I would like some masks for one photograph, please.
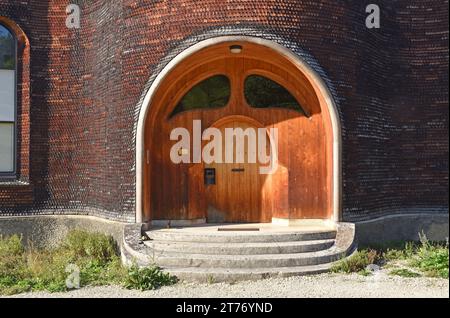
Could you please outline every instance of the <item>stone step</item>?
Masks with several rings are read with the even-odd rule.
[[[312,240],[304,241],[282,242],[266,242],[244,243],[209,243],[187,242],[165,241],[145,241],[146,246],[158,253],[162,252],[183,253],[208,254],[213,255],[217,254],[236,255],[276,254],[290,254],[311,252],[323,250],[330,248],[334,243],[334,239],[329,239],[327,240]]]
[[[333,262],[345,256],[346,254],[334,247],[321,251],[291,254],[267,254],[245,255],[226,255],[188,254],[176,253],[164,251],[160,252],[153,251],[148,253],[151,262],[163,267],[185,267],[218,268],[257,268],[303,266],[315,265]]]
[[[175,276],[182,281],[193,281],[203,283],[213,283],[226,282],[230,283],[238,281],[249,280],[256,280],[277,277],[284,277],[310,275],[324,273],[330,270],[332,263],[309,266],[285,267],[263,268],[241,268],[237,269],[223,268],[194,268],[190,267],[182,268],[163,268],[163,271],[167,272]]]
[[[209,228],[207,232],[200,229],[158,229],[143,233],[143,226],[138,224],[131,224],[124,227],[124,234],[121,246],[123,263],[129,266],[133,264],[140,266],[158,265],[182,280],[193,281],[212,282],[260,279],[271,277],[305,275],[322,273],[327,271],[334,262],[350,254],[356,248],[355,237],[355,228],[353,224],[345,223],[336,223],[336,231],[323,230],[316,232],[308,232],[302,231],[292,232],[291,230],[250,232],[215,232]],[[140,237],[146,233],[156,241],[141,242]],[[319,248],[319,250],[306,251],[308,249]],[[215,249],[214,254],[206,254]],[[261,255],[257,252],[266,252]],[[151,248],[152,244],[157,248]]]
[[[336,236],[336,230],[329,230],[310,232],[259,232],[250,232],[242,233],[238,231],[236,232],[216,232],[194,233],[187,231],[172,229],[159,229],[157,230],[147,231],[146,234],[151,240],[158,241],[183,242],[212,243],[242,243],[275,242],[309,241],[312,240],[323,240],[334,239]]]
[[[133,252],[132,251],[129,247],[129,246],[123,244],[120,246],[121,254],[121,258],[122,264],[123,264],[128,267],[135,265],[136,265],[140,267],[145,267],[153,264],[147,256],[143,256],[146,254],[137,254]]]

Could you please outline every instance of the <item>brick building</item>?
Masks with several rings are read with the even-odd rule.
[[[271,202],[273,216],[281,219],[328,218],[338,221],[357,222],[398,215],[448,216],[448,1],[420,0],[379,1],[381,26],[373,29],[366,28],[366,6],[373,1],[232,0],[228,1],[152,0],[54,0],[32,1],[0,0],[0,80],[0,159],[0,216],[55,214],[87,214],[118,221],[135,222],[165,219],[199,219],[213,217],[196,205],[188,172],[175,176],[168,175],[156,152],[147,142],[166,138],[151,129],[166,130],[155,121],[159,116],[155,109],[174,106],[178,101],[163,101],[161,87],[178,97],[177,91],[186,92],[200,80],[182,77],[202,70],[182,73],[179,68],[208,63],[204,68],[226,74],[236,70],[227,49],[235,46],[251,72],[252,61],[259,59],[261,72],[271,70],[274,81],[283,84],[310,114],[310,122],[317,128],[316,135],[309,134],[310,127],[301,132],[320,139],[317,143],[299,143],[296,147],[311,155],[289,154],[288,184],[274,186],[282,192],[286,187],[287,194]],[[81,28],[68,29],[66,8],[71,3],[79,5]],[[313,175],[304,174],[308,168],[304,162],[311,162]],[[209,51],[214,58],[202,60],[202,52]],[[303,180],[319,180],[308,189]],[[174,193],[161,193],[164,187],[174,187]],[[292,148],[296,145],[296,137],[288,139]],[[223,54],[224,62],[220,62],[215,54]],[[293,165],[304,168],[294,174]],[[287,135],[298,132],[291,127]],[[309,204],[302,202],[310,195]],[[179,202],[168,206],[167,201]],[[297,188],[307,189],[296,193]]]

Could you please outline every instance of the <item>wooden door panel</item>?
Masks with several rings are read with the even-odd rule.
[[[207,198],[207,205],[208,221],[213,222],[259,222],[263,219],[262,206],[262,186],[258,163],[250,163],[247,161],[249,148],[246,142],[244,149],[244,163],[236,163],[236,151],[234,151],[234,163],[215,163],[205,166],[216,170],[217,181],[215,185],[207,186],[206,194]],[[244,130],[251,128],[257,131],[257,127],[252,126],[245,122],[234,121],[230,122],[219,128],[222,133],[222,143],[223,155],[222,161],[225,162],[225,128],[236,128],[240,127]]]
[[[188,219],[201,219],[205,217],[207,209],[207,205],[205,193],[204,174],[204,164],[194,164],[189,168],[186,176],[189,181],[188,186],[188,199],[187,203],[188,209]]]
[[[228,55],[221,60],[218,56],[227,54],[228,47],[211,49],[210,53],[204,52],[194,59],[174,70],[170,77],[172,82],[163,84],[158,95],[158,100],[147,124],[146,143],[151,155],[148,173],[151,186],[148,191],[150,211],[153,219],[191,219],[211,216],[209,220],[232,222],[270,222],[272,217],[289,218],[329,218],[330,195],[331,191],[329,169],[331,161],[325,123],[320,110],[319,100],[306,77],[279,57],[273,55],[257,56],[257,52],[262,52],[260,48],[251,48],[245,43],[243,54],[234,56]],[[244,116],[255,120],[268,129],[272,127],[279,129],[279,168],[275,174],[268,176],[259,174],[258,165],[249,163],[212,165],[186,164],[175,165],[170,160],[170,150],[173,144],[168,138],[173,128],[186,127],[192,135],[192,120],[197,119],[202,120],[203,129],[212,126],[218,119],[231,116]],[[247,105],[243,93],[243,84],[246,77],[252,73],[271,76],[292,91],[301,104],[313,115],[310,119],[291,110],[281,109],[256,109]],[[229,103],[226,107],[215,109],[186,111],[169,118],[179,98],[185,94],[197,80],[216,74],[224,74],[230,78],[232,95]],[[206,167],[216,168],[216,186],[204,186],[204,171]],[[240,125],[244,129],[254,124],[247,121],[235,121],[230,128]],[[244,169],[244,172],[232,172],[233,168]]]

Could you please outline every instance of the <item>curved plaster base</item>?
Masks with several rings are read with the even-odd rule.
[[[434,241],[444,241],[448,239],[449,235],[449,214],[402,214],[400,215],[393,215],[355,223],[357,240],[360,245],[370,245],[390,242],[407,241],[415,241],[419,240],[419,233],[424,233],[429,240]]]
[[[24,244],[31,241],[36,248],[44,248],[57,246],[70,230],[76,229],[106,234],[112,236],[118,243],[122,241],[123,229],[126,223],[111,221],[96,217],[88,216],[65,216],[60,215],[56,216],[37,216],[15,217],[0,217],[0,236],[22,235]]]

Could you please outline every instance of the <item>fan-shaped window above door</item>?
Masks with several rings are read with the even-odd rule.
[[[305,115],[307,114],[294,96],[285,88],[283,86],[272,80],[263,76],[257,75],[251,75],[246,78],[244,88],[244,92],[247,103],[252,107],[257,108],[284,108],[297,111]]]
[[[230,80],[224,75],[217,75],[210,77],[195,85],[184,95],[171,114],[170,117],[182,112],[190,110],[205,109],[213,109],[223,107],[227,105],[230,98],[231,90]]]

